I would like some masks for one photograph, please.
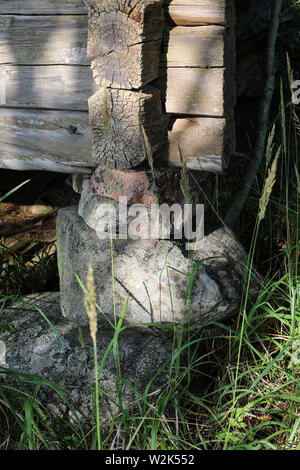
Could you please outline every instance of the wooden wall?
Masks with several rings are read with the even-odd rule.
[[[80,0],[0,0],[0,167],[20,169],[45,169],[62,172],[87,171],[96,165],[91,152],[91,137],[87,103],[89,97],[96,91],[90,68],[90,63],[86,55],[88,19],[87,14],[87,6]]]
[[[0,167],[27,169],[44,168],[62,172],[87,171],[98,164],[91,149],[92,141],[88,113],[88,100],[99,89],[93,78],[87,53],[88,29],[87,5],[80,0],[0,0]],[[163,38],[163,48],[160,59],[160,76],[154,84],[162,89],[163,104],[170,119],[169,134],[169,159],[171,164],[180,165],[179,145],[190,168],[221,172],[227,155],[231,154],[234,144],[233,122],[234,90],[232,79],[227,77],[234,69],[234,41],[232,0],[168,0],[165,4],[166,25]]]
[[[233,112],[235,104],[235,85],[234,81],[235,59],[234,2],[230,0],[167,0],[165,4],[166,17],[169,24],[165,29],[165,59],[162,57],[161,66],[167,68],[161,72],[166,75],[167,86],[166,93],[166,112],[172,115],[169,137],[169,162],[179,165],[181,160],[179,146],[186,160],[188,168],[198,170],[203,170],[221,173],[226,166],[230,155],[233,153],[235,145],[234,116]]]

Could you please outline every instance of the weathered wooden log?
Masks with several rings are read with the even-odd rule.
[[[68,16],[45,17],[41,16],[24,17],[4,16],[0,17],[0,63],[5,64],[42,65],[57,64],[88,65],[89,61],[86,56],[87,22],[85,16]],[[161,61],[169,67],[176,66],[192,66],[207,67],[224,66],[224,50],[223,41],[225,28],[211,26],[210,27],[188,28],[178,27],[171,30],[167,29],[164,34],[164,48]],[[129,73],[129,69],[141,73],[142,77],[141,81],[153,80],[158,76],[157,61],[157,55],[160,51],[160,41],[154,41],[149,43],[145,43],[139,52],[142,56],[142,63],[134,64],[135,54],[131,53],[132,49],[116,50],[101,58],[97,58],[93,63],[94,74],[98,85],[102,86],[106,75],[108,84],[112,83],[107,75],[114,73],[115,67],[119,68],[119,73]],[[94,64],[106,64],[107,74],[104,69],[99,77],[100,69]],[[115,78],[112,86],[122,87]],[[232,46],[226,42],[226,50],[232,50]],[[127,61],[123,63],[122,58],[128,55]]]
[[[19,1],[8,0],[0,5],[0,39],[0,63],[5,64],[0,69],[0,107],[20,107],[87,111],[87,100],[97,89],[89,68],[86,49],[87,33],[87,16],[81,14],[74,16],[59,16],[75,8],[77,13],[87,13],[87,6],[80,6],[81,0],[35,0]],[[202,148],[193,143],[190,127],[186,127],[186,136],[180,137],[189,168],[217,169],[217,158],[224,159],[224,153],[217,152],[221,139],[229,149],[227,133],[220,135],[221,116],[227,118],[234,105],[233,87],[230,81],[234,60],[234,38],[231,27],[213,26],[224,22],[213,21],[209,27],[177,27],[165,32],[164,49],[161,59],[162,75],[158,82],[162,92],[166,91],[166,113],[185,116],[215,116],[216,152],[212,154],[204,120],[202,124]],[[2,165],[20,165],[21,160],[29,168],[50,166],[59,168],[64,160],[75,158],[75,164],[86,161],[109,162],[114,167],[122,153],[120,168],[129,168],[142,162],[146,157],[141,127],[145,127],[153,153],[162,148],[167,136],[157,93],[152,89],[145,102],[141,92],[134,98],[120,91],[117,102],[111,102],[110,116],[114,115],[110,140],[116,140],[112,159],[111,144],[107,145],[107,136],[100,146],[102,119],[101,108],[93,120],[93,137],[99,139],[94,146],[94,158],[88,138],[88,127],[82,133],[79,126],[72,120],[75,113],[58,113],[54,125],[50,118],[53,133],[35,126],[31,131],[29,121],[18,118],[19,124],[8,132],[8,125],[0,125],[3,158]],[[126,68],[140,70],[141,83],[156,77],[158,49],[161,37],[161,0],[149,0],[147,8],[141,7],[141,15],[137,15],[137,10],[128,11],[129,0],[117,6],[117,0],[108,0],[103,18],[118,11],[120,16],[134,22],[135,29],[139,25],[143,46],[139,53],[142,58],[143,66],[128,61],[117,65],[122,72]],[[95,61],[113,60],[113,52],[120,59],[123,53],[121,41],[124,30],[120,29],[113,39],[109,38],[109,24],[107,24],[108,34],[95,39],[94,44],[103,48],[101,57],[97,55]],[[169,134],[170,144],[169,162],[176,164],[180,162],[177,145],[179,118]],[[204,12],[222,10],[226,0],[195,0],[195,5]],[[74,145],[62,139],[61,128],[68,131],[68,137],[75,130],[77,141]],[[173,0],[168,7],[183,6],[188,14],[189,0]],[[224,9],[225,26],[232,24],[228,21],[232,1],[228,0]],[[108,86],[122,86],[118,82],[106,82]],[[80,118],[88,119],[86,113],[77,113]],[[128,121],[127,116],[133,112],[134,116]],[[186,148],[190,141],[192,153]],[[209,155],[217,155],[213,162]],[[121,103],[127,104],[120,112]],[[47,120],[42,112],[41,121]],[[20,155],[18,162],[15,157],[19,151]],[[30,147],[33,139],[38,143]],[[146,49],[151,45],[152,54]],[[110,41],[115,49],[110,50]],[[99,78],[98,85],[105,81]],[[147,10],[149,20],[145,22]],[[30,13],[36,16],[22,16]],[[16,15],[11,15],[17,7]],[[138,112],[140,104],[143,111]],[[102,3],[97,0],[93,5]],[[33,121],[39,117],[36,113]],[[94,73],[100,72],[96,67]],[[8,161],[6,155],[12,156]],[[102,152],[103,145],[107,149]],[[126,130],[126,120],[129,124]]]
[[[168,67],[224,67],[224,56],[226,33],[226,29],[222,26],[210,26],[188,27],[178,27],[172,28],[167,28],[164,33],[163,51],[161,59],[161,66]]]
[[[5,0],[0,3],[0,14],[7,14],[30,15],[34,14],[39,15],[43,14],[45,15],[56,14],[54,15],[63,14],[69,15],[78,14],[87,14],[88,7],[83,0]]]
[[[224,68],[210,68],[206,69],[196,68],[169,68],[165,70],[162,69],[159,85],[162,86],[163,82],[167,84],[166,97],[166,101],[165,105],[167,113],[175,114],[213,117],[223,117],[225,113],[224,104]]]
[[[53,111],[6,109],[2,108],[0,112],[0,167],[5,168],[21,170],[35,169],[40,170],[55,171],[63,173],[90,172],[89,167],[97,166],[92,157],[90,131],[88,113],[84,112]]]
[[[207,171],[217,173],[222,173],[226,165],[226,160],[233,150],[234,137],[233,132],[233,127],[230,119],[226,120],[222,118],[187,118],[185,119],[176,119],[169,134],[169,163],[178,166],[182,165],[181,157],[185,159],[186,164],[189,169],[194,170]]]
[[[92,63],[92,68],[95,81],[101,87],[106,83],[114,88],[137,89],[158,77],[159,73],[159,59],[164,22],[164,18],[162,6],[162,0],[147,0],[133,4],[131,0],[119,1],[121,0],[94,0],[91,5],[89,11],[88,57],[95,58]]]
[[[88,29],[88,20],[86,15],[66,16],[17,16],[5,15],[0,17],[0,63],[5,64],[47,65],[52,64],[58,65],[67,64],[87,65],[91,62],[86,56],[86,49]]]
[[[144,161],[147,157],[144,138],[142,128],[144,128],[146,134],[152,151],[154,153],[164,146],[166,139],[163,129],[164,129],[160,92],[157,88],[147,86],[141,92],[115,89],[105,89],[100,90],[89,99],[89,104],[90,116],[93,139],[93,154],[96,161],[103,164],[107,164],[113,168],[128,168],[137,166]]]
[[[166,16],[170,24],[174,25],[191,26],[214,24],[230,26],[233,20],[233,0],[165,0],[165,8]]]
[[[227,13],[225,3],[230,3],[230,1],[222,0],[165,0],[164,4],[167,17],[171,24],[190,26],[212,24],[230,25],[230,17]],[[0,7],[0,14],[8,14],[29,15],[33,14],[40,15],[62,14],[69,15],[79,14],[83,15],[88,13],[88,8],[84,0],[6,0],[1,2]]]
[[[1,109],[0,114],[0,167],[20,170],[35,169],[70,173],[86,171],[85,165],[97,166],[97,163],[93,163],[91,144],[91,138],[87,113]],[[188,168],[194,170],[222,172],[224,165],[224,155],[226,151],[227,133],[225,133],[225,120],[216,118],[194,118],[190,119],[177,119],[169,133],[169,163],[180,167],[181,161],[178,146],[179,144]],[[229,126],[228,132],[232,132],[233,126]],[[83,170],[77,165],[84,165]],[[230,154],[230,148],[226,153]]]
[[[0,106],[30,108],[63,109],[88,111],[88,100],[91,95],[97,91],[97,87],[93,79],[90,67],[86,66],[37,66],[3,65],[0,68]]]

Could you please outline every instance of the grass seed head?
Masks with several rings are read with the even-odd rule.
[[[264,219],[266,211],[270,198],[276,179],[277,168],[278,162],[281,152],[281,147],[279,147],[275,156],[274,160],[270,169],[269,170],[267,178],[265,182],[265,183],[262,195],[259,202],[259,212],[258,216],[260,221]]]
[[[185,159],[181,149],[179,145],[179,150],[181,161],[182,166],[181,175],[180,187],[184,197],[185,203],[188,204],[190,203],[190,187],[188,173]]]
[[[89,319],[90,333],[92,340],[94,341],[96,340],[97,326],[97,321],[96,298],[96,289],[94,279],[94,273],[93,268],[91,264],[89,264],[88,270],[86,291],[84,298],[84,302],[87,315]]]

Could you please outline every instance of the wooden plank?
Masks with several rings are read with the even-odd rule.
[[[106,83],[114,88],[133,89],[138,89],[157,78],[159,74],[159,61],[164,22],[164,18],[162,6],[162,0],[146,0],[134,3],[130,0],[118,1],[120,0],[95,0],[89,10],[88,56],[95,59],[92,63],[93,77],[100,88]]]
[[[86,55],[88,24],[87,16],[80,15],[74,16],[0,16],[0,64],[47,65],[51,64],[60,65],[67,64],[88,65],[90,62]]]
[[[164,74],[167,73],[167,80],[166,101],[165,105],[167,113],[174,114],[190,115],[212,117],[223,117],[225,113],[223,96],[224,92],[224,68],[218,68],[204,69],[196,68],[169,68],[162,72],[162,79],[164,82],[166,78]]]
[[[0,14],[8,14],[29,15],[33,14],[38,15],[52,15],[64,14],[68,15],[79,14],[88,14],[88,8],[83,0],[5,0],[0,2]]]
[[[40,170],[55,171],[63,173],[90,172],[89,167],[97,166],[92,158],[90,129],[88,112],[48,111],[42,111],[10,109],[1,108],[0,113],[0,168],[23,170],[35,169]]]
[[[166,142],[163,119],[160,91],[153,87],[148,86],[138,92],[134,91],[115,89],[100,90],[89,99],[90,118],[93,137],[93,152],[95,160],[112,168],[133,168],[148,159],[142,127],[145,131],[153,154],[162,148]]]
[[[224,67],[224,45],[226,29],[222,26],[207,26],[189,27],[179,26],[172,29],[168,28],[164,33],[164,45],[161,60],[161,66],[176,67]]]
[[[88,111],[88,98],[97,91],[97,87],[93,79],[90,67],[86,66],[38,66],[2,65],[0,68],[0,106],[30,108],[64,109],[75,110]]]
[[[225,146],[226,121],[222,118],[191,118],[189,119],[176,119],[169,134],[169,163],[177,166],[181,166],[181,162],[180,149],[186,162],[188,168],[192,170],[209,171],[209,172],[222,173],[223,169],[223,158]]]
[[[165,0],[165,6],[166,16],[171,25],[193,26],[210,24],[223,25],[230,25],[230,18],[228,4],[232,2],[232,0]]]

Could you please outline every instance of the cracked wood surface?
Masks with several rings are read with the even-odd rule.
[[[75,163],[106,161],[116,167],[120,156],[120,168],[136,166],[146,159],[141,124],[146,128],[152,150],[163,160],[162,150],[169,134],[169,162],[178,165],[178,138],[185,150],[188,168],[216,170],[219,161],[221,170],[225,150],[233,147],[226,144],[233,136],[228,137],[229,124],[223,126],[224,120],[230,122],[230,115],[235,102],[231,77],[234,63],[234,37],[232,25],[232,0],[168,0],[164,2],[164,9],[173,28],[165,24],[162,55],[160,51],[163,25],[161,0],[138,1],[100,0],[90,1],[90,33],[88,42],[88,8],[82,0],[7,0],[0,4],[0,91],[0,109],[0,117],[0,129],[6,129],[6,139],[0,151],[1,166],[7,166],[11,160],[13,166],[28,165],[60,167],[64,159],[70,171],[73,153]],[[75,120],[76,111],[88,110],[88,98],[105,84],[120,90],[108,92],[118,105],[109,111],[116,121],[111,127],[116,140],[113,157],[107,150],[107,138],[103,144],[99,145],[103,131],[100,100],[100,111],[93,110],[93,139],[97,135],[92,151],[88,128],[87,113],[78,113]],[[43,124],[41,128],[33,124],[33,130],[28,124],[29,111],[10,108],[32,108],[35,124],[39,113]],[[160,60],[160,76],[152,85],[160,87],[163,99],[162,103],[153,86],[145,90],[143,86],[158,77]],[[166,129],[167,117],[161,113],[165,103],[165,111],[176,120],[168,134]],[[135,89],[140,98],[128,94],[123,89]],[[123,135],[130,130],[123,146],[117,134]],[[51,113],[46,117],[46,109],[57,113],[54,122]],[[37,138],[38,145],[30,146],[31,138]],[[91,97],[90,106],[94,107],[98,98]],[[128,120],[127,132],[123,120]],[[137,112],[138,102],[142,112]],[[213,118],[207,128],[208,118]],[[211,135],[215,138],[214,149]],[[223,155],[220,150],[223,141]],[[131,120],[126,117],[133,113]],[[74,136],[70,130],[76,129]],[[106,154],[101,153],[106,147]],[[92,72],[89,66],[92,61]]]
[[[91,5],[89,11],[89,27],[87,55],[91,58],[95,58],[92,62],[92,68],[95,81],[101,87],[106,82],[108,86],[125,89],[137,89],[157,78],[159,71],[159,60],[164,21],[162,5],[162,0],[141,0],[133,2],[132,0],[121,1],[117,0],[95,0]]]
[[[163,147],[166,137],[164,131],[160,92],[159,90],[151,86],[147,86],[138,92],[126,90],[112,89],[100,90],[89,99],[90,120],[91,124],[93,139],[93,154],[96,161],[114,168],[126,168],[135,167],[147,159],[145,145],[142,128],[144,128],[150,144],[153,154]]]

